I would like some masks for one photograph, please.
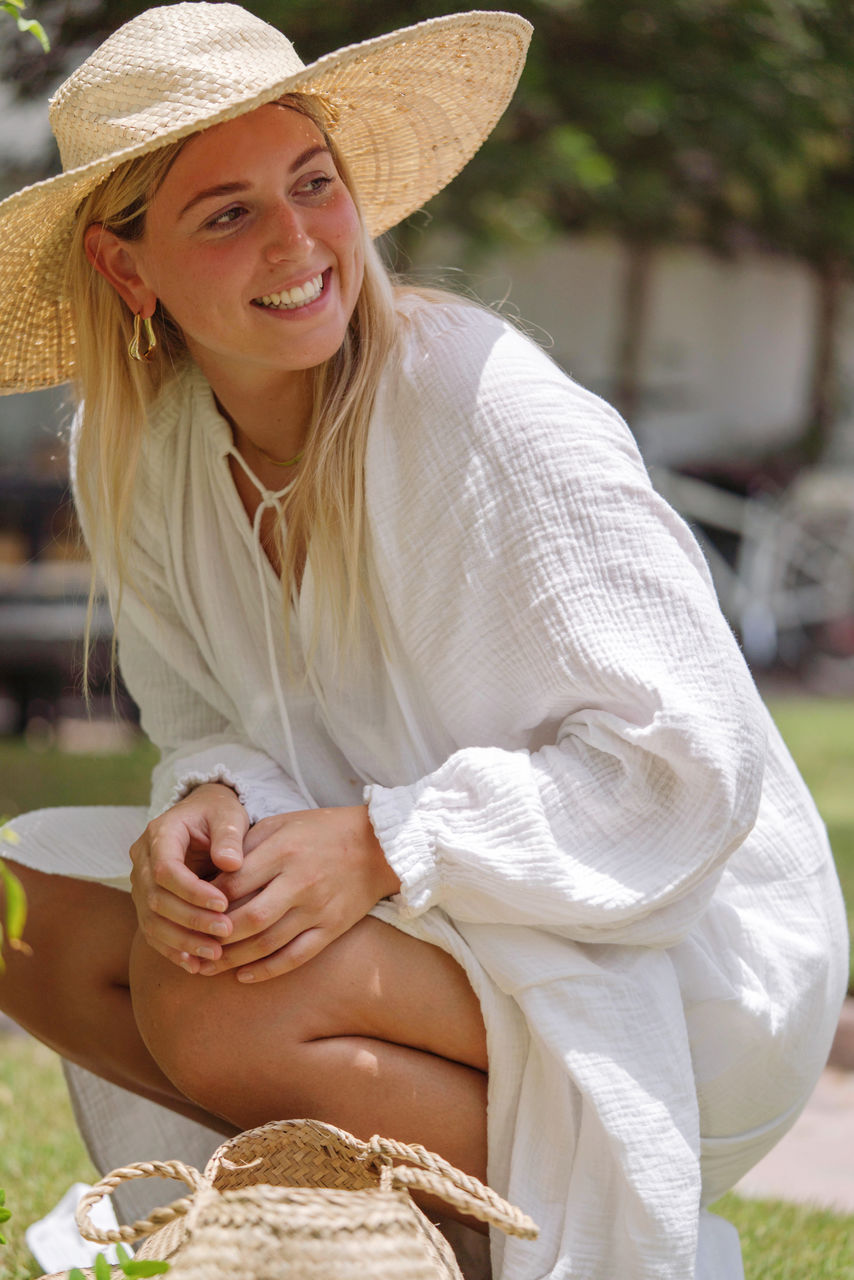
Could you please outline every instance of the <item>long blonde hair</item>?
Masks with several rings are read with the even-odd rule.
[[[88,262],[83,242],[87,229],[96,223],[129,241],[143,236],[146,210],[186,139],[123,165],[90,194],[80,207],[66,275],[66,289],[73,311],[77,344],[76,394],[82,408],[76,436],[77,498],[95,569],[110,573],[115,610],[120,607],[122,585],[128,578],[127,543],[132,513],[135,479],[147,418],[154,400],[172,378],[179,376],[188,358],[180,330],[159,304],[154,319],[159,343],[151,363],[141,364],[127,358],[133,317],[115,290]],[[312,371],[312,411],[304,454],[296,482],[287,494],[277,531],[282,567],[283,603],[286,616],[298,592],[303,568],[309,553],[318,596],[314,635],[305,658],[308,664],[321,626],[331,622],[342,655],[355,638],[360,599],[365,594],[364,555],[365,530],[363,472],[371,410],[381,375],[396,346],[394,287],[373,243],[363,231],[365,268],[361,290],[342,346],[332,358]],[[322,102],[308,95],[289,95],[279,101],[307,115],[321,131],[342,179],[357,201],[346,166],[328,130]]]

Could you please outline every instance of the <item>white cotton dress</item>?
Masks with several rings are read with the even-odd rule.
[[[232,437],[203,376],[190,369],[167,391],[153,414],[139,481],[131,571],[118,622],[121,669],[163,758],[154,773],[151,812],[161,812],[200,780],[223,779],[235,786],[253,820],[287,809],[368,802],[373,825],[403,890],[374,914],[452,953],[464,968],[482,1004],[489,1049],[489,1182],[541,1225],[536,1242],[492,1239],[494,1280],[690,1280],[695,1274],[732,1280],[697,1234],[701,1208],[734,1183],[795,1121],[827,1056],[847,977],[845,915],[823,826],[718,610],[704,561],[685,526],[652,489],[632,439],[616,412],[572,381],[504,320],[465,304],[400,300],[403,350],[379,387],[366,460],[368,575],[387,643],[381,649],[366,619],[356,667],[341,668],[322,630],[313,680],[302,681],[299,661],[311,634],[314,596],[310,562],[293,624],[295,667],[288,675],[278,584],[231,479]],[[146,821],[144,809],[49,810],[17,820],[22,863],[127,887],[128,847]],[[102,1162],[195,1152],[215,1139],[170,1116],[77,1073],[77,1108]]]

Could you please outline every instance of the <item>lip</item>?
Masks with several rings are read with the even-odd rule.
[[[256,299],[263,295],[258,295],[250,300],[250,305],[256,309],[270,315],[285,316],[292,318],[310,313],[325,301],[327,296],[333,268],[329,267],[319,273],[316,271],[291,284],[265,290],[264,297],[274,293],[282,294],[298,287],[303,287],[320,274],[322,278],[322,285],[321,292],[311,302],[292,309],[265,306]]]

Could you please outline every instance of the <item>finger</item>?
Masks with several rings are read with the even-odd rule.
[[[229,901],[229,916],[233,918],[236,904],[242,900],[251,898],[276,880],[283,879],[281,856],[277,857],[273,850],[261,851],[257,850],[245,857],[243,865],[238,871],[221,873],[211,882],[216,888],[225,894]]]
[[[242,865],[244,856],[243,845],[249,826],[249,820],[245,810],[235,795],[233,804],[229,803],[209,817],[210,857],[214,865],[222,871],[229,872],[234,871]]]
[[[198,959],[189,955],[189,953],[185,952],[176,951],[170,948],[156,949],[162,955],[176,965],[192,975],[197,975],[202,962]]]
[[[267,935],[272,928],[283,929],[292,924],[297,906],[289,889],[287,880],[280,875],[271,880],[265,881],[257,891],[235,898],[227,917],[231,925],[228,943],[232,946],[241,942]],[[297,930],[292,927],[287,937],[282,936],[277,945],[281,945],[292,937]],[[305,927],[305,919],[299,927]]]
[[[221,944],[211,937],[184,929],[161,917],[149,916],[139,925],[144,939],[157,951],[180,963],[189,958],[198,960],[199,965],[195,965],[193,971],[197,971],[200,964],[207,961],[215,961],[221,958],[223,949]]]
[[[248,829],[243,844],[244,855],[252,852],[270,836],[279,830],[287,822],[287,815],[274,815],[260,820]]]
[[[318,927],[305,930],[292,939],[286,946],[254,963],[237,970],[236,977],[239,982],[248,984],[262,982],[289,973],[315,957],[338,936]]]
[[[223,913],[230,904],[225,894],[213,884],[199,877],[185,862],[186,850],[180,851],[180,856],[176,858],[176,850],[179,846],[169,832],[159,832],[151,837],[150,874],[157,887],[164,890],[192,906],[212,912]]]
[[[225,941],[233,931],[232,921],[223,913],[194,906],[150,881],[143,887],[135,886],[134,901],[141,920],[149,916],[158,921],[169,921],[191,935],[202,934]]]
[[[308,918],[293,910],[274,920],[269,928],[237,941],[229,941],[222,949],[222,955],[215,963],[203,962],[200,971],[203,976],[210,976],[261,960],[285,946],[308,926]]]
[[[166,946],[150,943],[152,949],[177,966],[194,975],[198,974],[202,961],[185,951],[180,951]]]

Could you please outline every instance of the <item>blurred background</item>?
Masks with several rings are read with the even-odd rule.
[[[854,33],[849,4],[815,0],[523,0],[516,6],[536,27],[530,57],[513,106],[477,157],[449,189],[387,238],[388,259],[402,273],[466,290],[518,317],[572,376],[618,405],[635,433],[657,484],[701,534],[725,611],[758,677],[827,693],[854,691]],[[0,398],[0,732],[47,739],[79,711],[79,644],[88,580],[67,498],[62,430],[70,412],[61,391]],[[59,163],[47,121],[46,96],[111,31],[146,6],[124,0],[33,0],[25,11],[46,29],[50,50],[0,16],[0,196],[56,172]],[[286,30],[306,62],[339,46],[466,5],[441,0],[376,0],[360,6],[340,0],[250,0],[246,7]],[[94,630],[106,647],[108,621],[102,610]]]
[[[408,277],[467,291],[519,321],[572,376],[618,405],[634,431],[657,486],[691,523],[704,545],[724,610],[827,823],[854,926],[854,248],[854,24],[849,0],[471,0],[350,0],[245,0],[245,7],[285,30],[306,62],[331,50],[444,12],[514,7],[535,25],[530,57],[513,105],[476,158],[442,195],[385,240],[390,265]],[[54,803],[144,803],[153,754],[134,729],[134,709],[119,687],[115,715],[109,693],[110,618],[96,600],[93,717],[86,717],[79,682],[89,574],[66,491],[65,431],[71,410],[63,389],[0,399],[0,817]],[[739,1191],[762,1202],[729,1195],[722,1209],[741,1229],[747,1280],[854,1277],[854,1005],[846,1032],[841,1027],[832,1069],[792,1136],[792,1156]],[[59,171],[47,117],[46,98],[105,36],[148,5],[120,0],[30,0],[24,16],[42,23],[50,49],[14,23],[23,0],[0,1],[0,197]],[[29,1280],[40,1273],[22,1239],[23,1225],[46,1211],[73,1178],[92,1178],[64,1102],[57,1064],[42,1047],[0,1026],[0,1185],[13,1190],[20,1227],[4,1259],[8,1280]],[[823,1213],[783,1203],[795,1199],[826,1206]]]

